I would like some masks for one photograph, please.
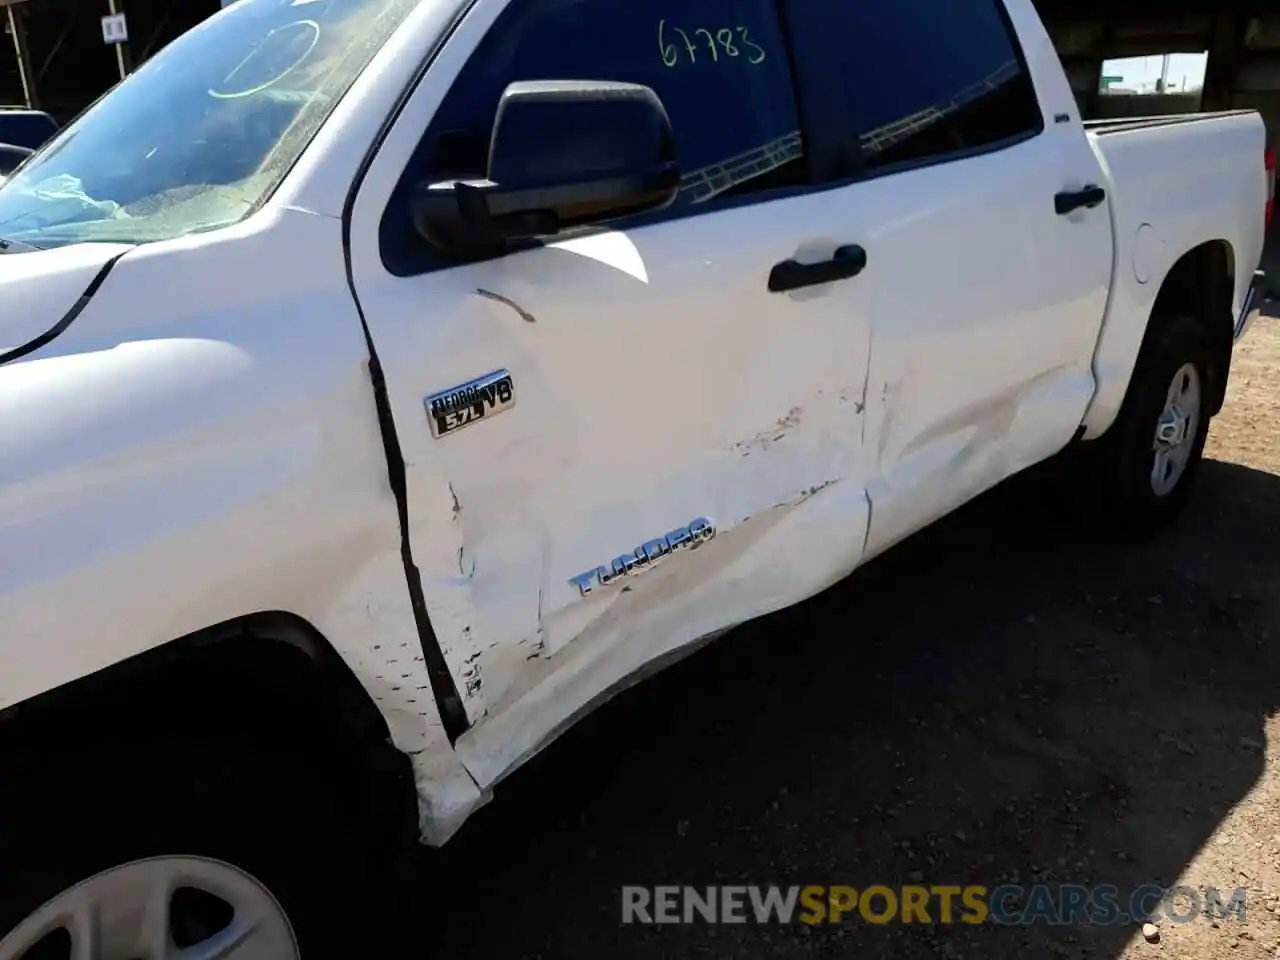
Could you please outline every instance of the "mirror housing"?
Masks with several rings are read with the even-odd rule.
[[[537,81],[513,83],[506,88],[499,104],[490,140],[487,180],[419,184],[412,198],[413,221],[418,232],[435,246],[450,252],[478,251],[501,246],[508,241],[552,235],[568,229],[662,208],[673,202],[681,181],[672,128],[664,107],[654,90],[642,85],[600,81]]]

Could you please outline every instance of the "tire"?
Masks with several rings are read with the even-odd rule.
[[[74,925],[62,925],[32,949],[43,906],[69,903],[74,896],[111,902],[128,900],[127,882],[145,868],[195,876],[181,898],[169,899],[170,912],[163,926],[181,947],[229,932],[240,911],[228,912],[226,899],[191,898],[191,888],[208,890],[204,870],[220,884],[233,874],[253,878],[236,887],[247,917],[274,905],[283,916],[297,954],[307,959],[377,955],[379,920],[374,903],[378,872],[357,815],[340,800],[341,789],[299,751],[254,752],[253,742],[176,738],[151,744],[116,744],[97,754],[47,757],[34,778],[5,779],[0,805],[0,959],[70,956]],[[101,960],[128,960],[132,951],[105,946]],[[125,936],[123,922],[112,922],[103,942]],[[268,926],[282,937],[275,915]],[[290,950],[271,951],[288,960]]]
[[[1211,419],[1210,400],[1222,374],[1215,367],[1212,345],[1201,323],[1184,316],[1152,319],[1158,326],[1144,343],[1128,390],[1115,423],[1102,438],[1085,447],[1085,488],[1090,506],[1109,527],[1129,533],[1151,534],[1171,523],[1183,511],[1194,488]],[[1199,398],[1193,409],[1186,393],[1174,407],[1184,415],[1180,418],[1169,408],[1176,376],[1183,386],[1193,380]],[[1178,433],[1186,438],[1177,445],[1177,464],[1166,458],[1158,472],[1158,458],[1174,449],[1170,442]],[[1163,442],[1156,442],[1159,428],[1164,416]]]

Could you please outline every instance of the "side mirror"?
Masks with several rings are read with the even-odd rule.
[[[490,141],[487,180],[420,184],[411,200],[416,230],[432,244],[454,253],[499,247],[506,241],[551,235],[573,227],[606,221],[667,206],[676,198],[680,177],[670,120],[657,94],[647,86],[603,81],[534,81],[508,85],[499,104]]]

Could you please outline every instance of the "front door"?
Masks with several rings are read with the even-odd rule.
[[[384,367],[406,467],[412,543],[430,616],[474,726],[457,745],[477,781],[488,784],[537,747],[593,698],[688,641],[804,597],[852,569],[862,552],[868,517],[860,452],[871,311],[857,279],[770,292],[769,277],[784,260],[812,264],[859,240],[854,217],[815,188],[782,34],[772,0],[694,0],[672,15],[651,0],[484,0],[450,40],[375,157],[354,206],[351,240],[355,287]],[[685,182],[675,206],[656,215],[475,263],[448,262],[411,233],[404,190],[415,181],[481,177],[497,99],[510,81],[547,78],[621,80],[648,84],[663,98],[675,129]]]

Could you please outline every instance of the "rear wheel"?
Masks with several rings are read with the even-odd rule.
[[[1184,508],[1195,484],[1210,423],[1210,395],[1221,374],[1215,367],[1210,340],[1200,323],[1188,317],[1178,316],[1158,321],[1158,331],[1145,343],[1117,420],[1104,437],[1085,448],[1085,464],[1091,504],[1101,509],[1104,521],[1130,531],[1151,532],[1172,521]]]
[[[1194,363],[1185,363],[1176,371],[1167,391],[1165,405],[1158,418],[1153,443],[1153,468],[1151,476],[1152,490],[1156,497],[1166,496],[1177,489],[1197,449],[1202,449],[1200,423],[1200,412],[1203,401],[1202,375]]]

